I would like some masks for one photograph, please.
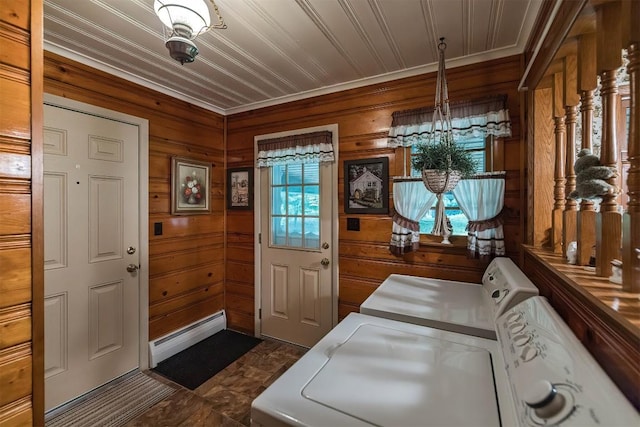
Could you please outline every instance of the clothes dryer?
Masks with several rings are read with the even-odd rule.
[[[524,274],[510,258],[500,257],[493,259],[484,272],[481,283],[469,283],[406,275],[392,274],[370,295],[360,307],[360,312],[365,314],[487,338],[496,339],[494,323],[496,318],[520,302],[539,293],[537,288]]]

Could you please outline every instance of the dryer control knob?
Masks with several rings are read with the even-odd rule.
[[[514,323],[518,321],[522,318],[522,313],[518,312],[514,312],[514,313],[509,314],[506,319],[506,321],[509,325],[510,324]]]
[[[529,387],[523,395],[525,403],[534,410],[536,416],[544,420],[546,420],[558,414],[565,406],[566,400],[562,394],[560,394],[552,383],[546,380],[540,380]]]
[[[511,334],[516,334],[520,333],[524,329],[526,325],[523,323],[521,323],[517,322],[519,323],[514,323],[509,326],[509,330]]]
[[[528,343],[531,339],[532,338],[530,334],[524,333],[520,334],[513,337],[513,340],[516,346],[521,347]]]
[[[523,361],[524,362],[528,362],[535,358],[538,354],[538,350],[536,347],[530,346],[526,346],[522,351],[520,357]]]

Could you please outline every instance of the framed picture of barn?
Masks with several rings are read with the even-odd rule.
[[[388,165],[388,157],[381,157],[379,158],[374,158],[344,161],[344,205],[345,213],[372,214],[388,214],[389,190]]]

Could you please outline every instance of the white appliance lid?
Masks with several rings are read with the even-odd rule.
[[[361,313],[379,316],[420,325],[433,327],[495,339],[495,328],[493,308],[494,303],[480,284],[467,283],[404,275],[392,274],[367,298],[360,307]]]
[[[328,360],[308,382],[302,390],[302,395],[307,399],[365,422],[381,426],[453,425],[460,426],[500,425],[490,353],[485,349],[461,344],[370,324],[363,324],[343,343],[327,350]]]

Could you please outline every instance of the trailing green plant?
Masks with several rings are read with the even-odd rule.
[[[412,156],[412,164],[413,168],[419,171],[426,169],[431,169],[443,172],[453,170],[459,171],[463,178],[467,178],[475,174],[477,170],[477,165],[470,152],[465,149],[451,140],[447,142],[446,139],[439,142],[428,142],[417,145],[415,152]]]

